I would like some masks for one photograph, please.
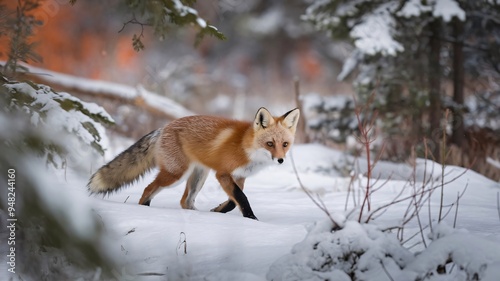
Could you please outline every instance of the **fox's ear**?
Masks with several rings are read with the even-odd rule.
[[[273,124],[274,124],[274,119],[270,113],[266,108],[262,107],[257,111],[254,122],[254,130],[257,130],[262,128],[266,128]]]
[[[283,119],[282,123],[285,127],[289,129],[293,132],[295,132],[299,120],[300,114],[300,110],[297,108],[294,109],[284,114],[281,118]]]

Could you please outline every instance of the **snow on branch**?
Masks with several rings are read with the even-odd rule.
[[[466,16],[465,12],[459,5],[455,0],[436,0],[428,1],[412,0],[408,0],[397,14],[397,15],[403,17],[416,17],[421,16],[421,14],[430,12],[436,18],[442,18],[446,22],[450,22],[454,16],[464,22]]]
[[[380,53],[383,55],[388,55],[395,56],[399,52],[403,51],[404,47],[394,39],[395,31],[395,20],[391,12],[394,7],[393,3],[388,3],[383,5],[382,5],[373,12],[363,16],[360,23],[353,25],[351,30],[350,35],[354,39],[354,43],[357,49],[362,53],[370,55],[374,55]]]
[[[498,169],[500,169],[500,161],[494,159],[490,157],[487,157],[486,160],[487,163]]]
[[[117,98],[130,102],[149,111],[153,111],[171,119],[175,119],[195,114],[194,113],[170,99],[156,94],[146,89],[140,85],[134,87],[116,83],[104,81],[88,79],[37,68],[29,66],[29,71],[33,74],[37,74],[36,78],[46,83],[60,86],[66,89],[80,92]]]
[[[1,109],[2,117],[2,125],[11,127],[18,119],[27,121],[11,130],[11,138],[18,140],[9,142],[11,146],[23,151],[28,150],[34,150],[52,164],[57,167],[62,167],[66,164],[65,156],[78,155],[74,158],[80,158],[85,151],[96,151],[102,154],[107,146],[104,124],[110,124],[114,122],[110,115],[101,107],[93,103],[84,102],[67,93],[54,91],[47,86],[30,82],[4,81],[0,86],[4,105]],[[7,122],[7,119],[17,120]]]
[[[397,17],[401,18],[420,17],[424,15],[436,18],[442,18],[445,22],[449,22],[455,17],[464,22],[466,16],[465,12],[455,0],[438,0],[422,1],[418,0],[400,1],[393,0],[389,1],[377,1],[361,0],[353,1],[323,0],[314,2],[306,9],[306,14],[301,18],[312,23],[313,23],[317,29],[326,31],[332,35],[336,34],[343,38],[347,34],[353,41],[357,49],[361,54],[372,55],[380,54],[384,56],[396,56],[398,52],[403,52],[405,47],[395,38],[399,35],[397,28]]]

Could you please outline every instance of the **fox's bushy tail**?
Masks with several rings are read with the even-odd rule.
[[[100,168],[91,178],[87,186],[89,191],[93,194],[98,193],[103,194],[107,194],[111,192],[116,191],[123,186],[131,183],[150,170],[155,167],[154,148],[160,134],[161,129],[158,129],[146,135],[139,140],[108,163]]]

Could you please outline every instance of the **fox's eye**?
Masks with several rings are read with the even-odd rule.
[[[288,142],[284,142],[283,145],[283,147],[287,147],[288,146]]]
[[[273,147],[274,146],[273,142],[270,141],[266,143],[269,147]]]

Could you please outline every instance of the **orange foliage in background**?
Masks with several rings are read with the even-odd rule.
[[[77,1],[75,6],[71,6],[67,0],[44,0],[42,4],[33,14],[37,20],[41,20],[43,24],[35,28],[35,33],[31,40],[38,43],[35,52],[41,56],[44,61],[37,63],[30,62],[30,64],[51,70],[95,79],[116,80],[127,79],[127,72],[134,72],[131,70],[139,68],[139,54],[133,50],[131,42],[132,36],[128,33],[118,33],[121,25],[112,23],[111,17],[105,17],[101,15],[112,12],[117,12],[111,9],[107,12],[108,5],[103,2],[82,3],[83,1]],[[9,45],[4,36],[0,49],[0,60],[6,60]],[[8,1],[6,4],[7,8],[15,13],[18,1]]]

